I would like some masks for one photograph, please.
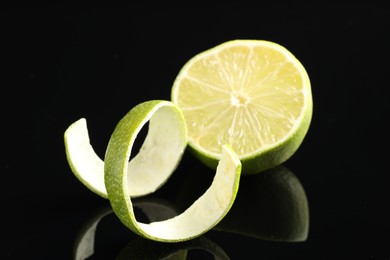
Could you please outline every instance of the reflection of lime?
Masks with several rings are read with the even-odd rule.
[[[304,241],[307,239],[309,226],[309,211],[307,198],[304,189],[296,176],[284,166],[280,165],[261,174],[250,176],[241,179],[240,190],[235,203],[230,211],[227,215],[214,229],[237,233],[262,239],[280,241]]]
[[[219,45],[195,56],[186,63],[179,73],[172,87],[172,100],[182,111],[187,123],[189,139],[189,146],[202,162],[214,169],[221,155],[221,145],[229,143],[238,155],[243,165],[243,173],[256,173],[280,164],[286,160],[297,150],[308,130],[312,114],[312,101],[310,81],[305,69],[299,61],[286,49],[278,44],[262,40],[234,40]]]

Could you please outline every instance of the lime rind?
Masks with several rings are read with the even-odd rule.
[[[104,198],[108,198],[104,182],[104,162],[95,152],[90,142],[90,138],[89,138],[86,120],[85,118],[81,118],[70,125],[65,132],[64,136],[67,159],[72,171],[79,181],[85,185],[89,189],[93,192]]]
[[[138,104],[124,116],[117,125],[110,139],[103,162],[94,151],[90,143],[86,121],[83,117],[72,124],[66,131],[64,136],[67,156],[68,161],[75,176],[86,186],[91,190],[104,198],[108,198],[115,214],[128,228],[143,237],[153,240],[165,242],[176,242],[188,240],[197,237],[211,229],[220,222],[233,205],[238,189],[241,170],[241,163],[238,157],[229,145],[222,146],[222,155],[217,168],[215,177],[209,189],[184,212],[176,216],[160,221],[153,221],[148,224],[138,222],[135,215],[131,198],[146,195],[153,192],[164,184],[177,167],[187,146],[187,130],[182,112],[171,101],[153,100]],[[131,153],[135,141],[142,128],[149,123],[146,137],[138,153],[131,159]]]
[[[133,108],[117,125],[110,139],[106,152],[104,168],[105,183],[109,200],[115,213],[125,226],[141,236],[154,240],[165,242],[176,242],[188,240],[201,235],[216,225],[227,213],[231,207],[237,194],[241,170],[241,163],[234,151],[228,145],[224,145],[221,159],[217,168],[217,172],[211,185],[207,191],[186,210],[178,216],[165,220],[152,222],[148,224],[138,222],[135,216],[130,194],[134,187],[129,180],[128,170],[132,167],[129,161],[134,140],[144,124],[150,120],[149,130],[161,137],[153,140],[154,160],[140,160],[139,169],[147,167],[144,163],[167,162],[166,158],[157,158],[166,155],[168,150],[176,146],[171,143],[178,139],[176,131],[179,126],[184,124],[184,120],[168,112],[177,108],[169,103],[157,103],[149,100]],[[152,122],[157,115],[157,121]],[[135,124],[133,122],[143,122]],[[152,130],[155,126],[156,131]]]
[[[135,138],[142,127],[146,122],[150,121],[147,135],[138,154],[134,156],[130,162],[127,172],[128,178],[128,185],[132,186],[129,193],[130,197],[135,197],[144,196],[154,192],[164,184],[176,168],[185,150],[187,143],[187,134],[185,124],[180,111],[170,101],[151,101],[146,103],[134,110],[131,124],[132,128],[127,130],[133,132]],[[87,126],[85,118],[81,118],[69,126],[64,135],[67,158],[70,166],[75,176],[90,190],[104,198],[108,198],[106,187],[104,180],[104,163],[94,151],[89,138]],[[154,113],[159,109],[168,111],[165,113]],[[164,151],[156,149],[156,147],[165,147]]]
[[[112,140],[115,133],[117,142],[113,146],[120,151],[125,151],[126,148],[132,147],[137,136],[143,127],[149,122],[147,135],[138,153],[129,161],[131,149],[127,150],[125,154],[121,154],[116,160],[119,162],[126,157],[126,176],[127,182],[126,186],[131,197],[143,196],[154,192],[166,182],[178,165],[181,159],[187,145],[187,131],[184,119],[180,110],[172,103],[168,101],[155,100],[141,103],[135,107],[117,124],[126,126],[119,132],[114,132],[110,140]],[[107,171],[104,175],[107,176]],[[109,148],[107,146],[107,153]],[[105,184],[107,186],[107,180]]]
[[[212,183],[205,193],[194,202],[191,206],[178,216],[164,221],[157,222],[153,222],[149,224],[140,223],[139,227],[151,238],[166,241],[182,241],[194,238],[206,232],[219,223],[228,212],[232,206],[238,192],[239,182],[241,171],[241,163],[233,150],[228,145],[224,145],[222,149],[222,156]]]
[[[217,168],[217,172],[211,185],[206,192],[181,214],[175,217],[166,220],[153,222],[146,224],[137,221],[135,216],[131,199],[126,192],[125,181],[123,179],[124,171],[108,173],[112,169],[107,169],[107,179],[108,177],[107,187],[111,204],[117,216],[129,229],[143,237],[162,242],[179,242],[189,240],[199,236],[211,229],[219,223],[228,212],[232,206],[237,194],[241,172],[241,164],[237,156],[234,152],[228,145],[224,145],[221,160]],[[118,191],[115,187],[115,183],[122,185],[122,190]],[[106,168],[111,164],[106,163]],[[110,195],[111,190],[114,194]],[[117,167],[113,166],[113,169]]]

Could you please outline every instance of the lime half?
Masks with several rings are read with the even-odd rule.
[[[286,48],[276,43],[264,40],[233,40],[221,44],[196,55],[187,62],[180,71],[175,80],[172,88],[171,99],[183,112],[188,128],[188,138],[189,146],[197,157],[208,166],[215,168],[221,156],[221,146],[229,143],[242,161],[243,173],[257,173],[273,167],[282,163],[292,156],[301,144],[308,130],[312,115],[312,97],[310,80],[304,67],[298,59]]]

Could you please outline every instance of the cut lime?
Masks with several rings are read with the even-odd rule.
[[[188,139],[189,147],[200,160],[211,168],[215,168],[221,156],[221,146],[228,143],[239,157],[242,163],[243,173],[256,173],[273,167],[282,163],[294,154],[302,142],[308,130],[312,115],[312,98],[310,80],[304,67],[293,54],[284,47],[273,42],[262,40],[233,40],[218,45],[195,56],[186,63],[180,71],[173,84],[171,96],[172,101],[182,110],[188,127]]]

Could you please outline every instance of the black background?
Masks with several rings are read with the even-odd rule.
[[[170,89],[177,74],[186,61],[196,54],[225,41],[236,39],[263,39],[277,42],[289,49],[304,65],[311,79],[314,105],[312,122],[309,131],[300,148],[284,165],[296,175],[306,192],[310,211],[310,224],[308,238],[305,242],[290,243],[266,241],[212,230],[204,235],[222,248],[231,259],[246,259],[253,255],[257,259],[327,259],[337,255],[358,256],[362,259],[388,259],[390,255],[389,243],[390,223],[389,205],[390,197],[389,170],[387,164],[389,154],[387,121],[389,117],[389,28],[390,11],[388,7],[356,5],[278,5],[262,7],[240,7],[233,5],[170,9],[129,6],[121,8],[98,8],[86,5],[65,4],[36,8],[3,8],[0,13],[1,73],[2,154],[1,159],[2,228],[1,259],[71,259],[74,241],[81,227],[98,209],[107,206],[108,202],[89,191],[74,177],[66,161],[63,134],[71,123],[82,117],[87,119],[91,142],[98,154],[103,156],[110,136],[117,122],[134,106],[141,102],[154,99],[170,99]],[[98,235],[94,254],[90,259],[114,259],[124,246],[138,237],[125,228],[112,216]],[[175,201],[181,183],[194,168],[211,178],[213,174],[190,155],[186,153],[180,166],[166,185],[153,196]],[[251,201],[254,211],[257,201]]]

